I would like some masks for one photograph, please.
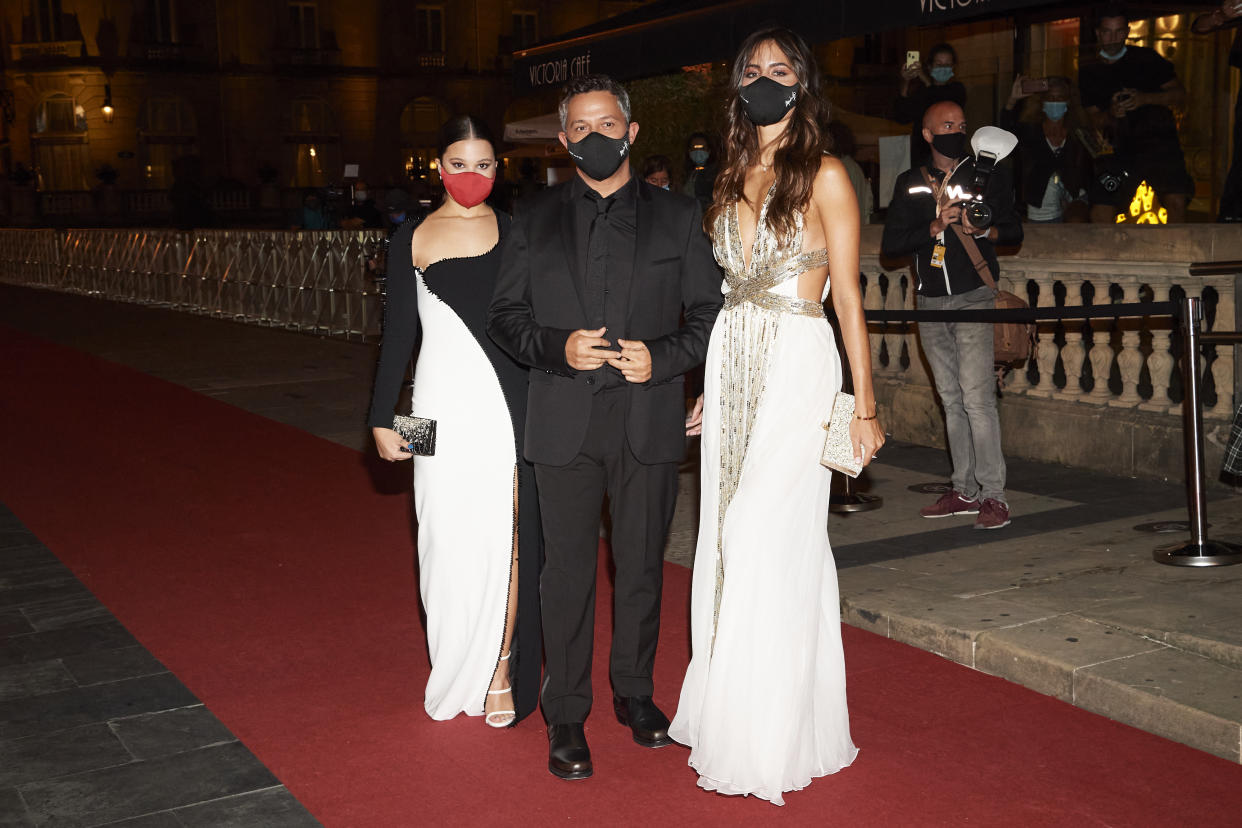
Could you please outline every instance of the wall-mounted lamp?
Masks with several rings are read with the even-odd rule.
[[[105,84],[105,92],[104,103],[101,110],[104,123],[112,123],[114,118],[115,112],[112,102],[111,88],[110,84]]]

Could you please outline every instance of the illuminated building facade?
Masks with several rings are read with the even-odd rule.
[[[638,6],[635,2],[523,0],[39,0],[11,0],[0,6],[3,68],[0,90],[4,127],[0,145],[0,173],[34,176],[28,184],[42,194],[84,192],[109,183],[129,193],[149,191],[156,200],[172,185],[180,158],[196,156],[200,180],[213,187],[289,189],[340,183],[346,163],[359,165],[359,174],[380,184],[424,171],[433,153],[435,130],[452,113],[480,114],[499,130],[513,98],[508,57],[515,48]]]

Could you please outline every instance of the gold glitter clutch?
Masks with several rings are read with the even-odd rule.
[[[849,433],[849,426],[855,411],[855,400],[853,395],[839,391],[835,398],[829,421],[822,426],[827,433],[820,461],[824,466],[852,477],[857,477],[863,468],[856,460]]]
[[[437,421],[433,419],[411,416],[395,415],[393,421],[393,428],[408,444],[408,451],[417,456],[434,456],[436,445],[436,431]]]

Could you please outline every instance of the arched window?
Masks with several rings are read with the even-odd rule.
[[[147,187],[155,189],[166,189],[173,184],[173,164],[175,159],[184,156],[197,154],[196,141],[196,124],[193,112],[179,96],[166,96],[149,98],[140,112],[138,142],[142,155],[141,159],[143,176]]]
[[[293,187],[321,187],[340,177],[343,171],[340,164],[339,138],[327,102],[321,98],[308,96],[293,99],[290,106],[290,118],[287,141],[294,146],[293,173],[290,182]]]
[[[436,139],[439,128],[449,117],[447,108],[433,97],[419,97],[410,102],[403,110],[400,120],[400,131],[402,142],[402,159],[407,177],[427,179],[436,155]]]
[[[89,188],[87,173],[87,154],[88,132],[85,108],[70,95],[63,93],[54,93],[37,105],[31,119],[31,137],[38,187],[42,190],[84,190]]]

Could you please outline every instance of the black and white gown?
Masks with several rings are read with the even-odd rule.
[[[408,361],[421,331],[421,343],[413,376],[412,414],[437,420],[436,455],[413,458],[413,496],[418,524],[417,543],[421,595],[427,618],[427,640],[432,668],[425,695],[426,712],[439,721],[461,714],[480,715],[502,648],[511,571],[514,532],[519,534],[518,614],[509,668],[518,720],[537,707],[541,652],[538,586],[542,555],[539,514],[532,466],[520,457],[526,413],[527,371],[489,340],[484,327],[500,259],[500,243],[482,255],[443,259],[423,269],[413,266],[411,244],[416,222],[407,223],[392,238],[389,249],[384,336],[373,392],[370,426],[390,427]],[[499,237],[503,239],[511,220],[498,212]],[[515,477],[520,509],[514,511]]]

